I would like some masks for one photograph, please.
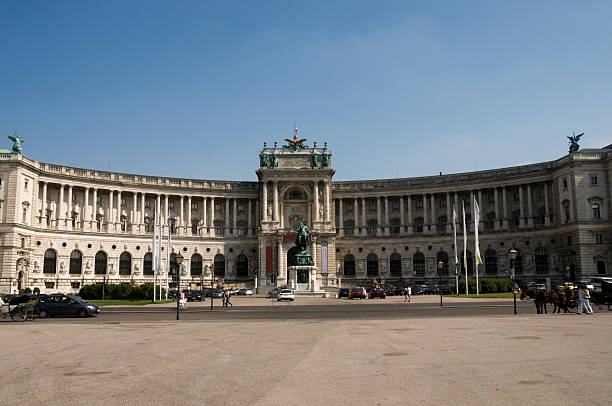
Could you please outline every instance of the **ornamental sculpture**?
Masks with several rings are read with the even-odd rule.
[[[21,154],[22,152],[21,143],[25,142],[24,141],[23,137],[16,136],[16,131],[13,136],[8,136],[9,140],[13,141],[12,151]]]
[[[577,135],[573,132],[573,136],[571,137],[568,136],[570,146],[569,147],[569,153],[579,152],[580,147],[578,143],[580,139],[584,134],[584,133]]]
[[[313,168],[317,168],[318,166],[319,157],[318,155],[313,153],[311,157],[312,165]]]
[[[268,166],[268,162],[269,162],[267,154],[261,153],[260,156],[260,167],[265,168]]]
[[[313,266],[314,264],[311,256],[307,250],[307,246],[309,242],[310,236],[309,230],[304,220],[300,220],[296,229],[297,233],[296,242],[296,247],[300,252],[296,253],[292,261],[294,265],[301,266]]]
[[[287,149],[293,151],[293,152],[304,149],[309,148],[303,143],[308,139],[298,139],[297,132],[298,134],[298,129],[299,128],[295,127],[293,139],[286,138],[285,141],[289,144],[285,146],[283,146],[283,149]]]

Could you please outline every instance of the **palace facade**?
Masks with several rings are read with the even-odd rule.
[[[160,278],[164,279],[168,271],[166,238],[170,229],[172,233],[171,265],[179,252],[185,258],[180,269],[183,288],[210,285],[212,278],[240,286],[257,286],[261,292],[274,286],[290,285],[299,290],[326,291],[342,286],[380,282],[406,284],[438,280],[438,262],[443,261],[442,279],[455,280],[453,207],[458,207],[457,240],[461,275],[465,272],[463,265],[463,225],[461,207],[465,205],[468,236],[467,273],[474,277],[509,277],[509,249],[517,249],[516,279],[540,281],[584,280],[599,275],[609,275],[612,262],[612,224],[610,217],[612,194],[612,145],[601,149],[584,149],[549,162],[476,172],[412,178],[333,182],[332,152],[326,146],[311,148],[299,143],[270,147],[263,145],[257,182],[198,180],[126,174],[37,162],[19,153],[0,153],[0,292],[39,287],[42,292],[77,292],[85,283],[153,282],[152,248],[153,210],[162,215],[164,242]],[[309,250],[317,271],[288,273],[295,250],[295,225],[304,219],[312,232]],[[475,196],[480,205],[480,250],[484,263],[475,268],[473,202]]]

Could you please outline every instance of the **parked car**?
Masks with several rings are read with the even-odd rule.
[[[387,293],[385,289],[381,288],[372,288],[369,293],[369,298],[372,299],[377,297],[382,299],[386,299],[386,297]]]
[[[230,288],[229,287],[228,292],[230,296],[237,295],[239,294],[240,288],[236,287],[237,288]]]
[[[437,288],[437,294],[441,294],[440,293],[444,295],[452,294],[453,292],[450,286],[446,285],[439,285]]]
[[[199,301],[204,301],[204,298],[201,290],[187,290],[183,292],[185,294],[185,298],[188,302]]]
[[[278,297],[278,294],[281,289],[279,288],[272,288],[268,293],[268,297],[270,298],[274,298]]]
[[[367,293],[365,288],[361,287],[356,287],[358,288],[352,288],[349,295],[349,299],[353,299],[355,298],[362,299],[366,299],[367,297]]]
[[[547,289],[546,290],[546,285],[542,283],[538,283],[537,285],[536,283],[536,290],[541,291],[546,291]]]
[[[411,287],[411,295],[419,295],[423,294],[423,287],[420,285],[415,285]]]
[[[289,289],[281,289],[278,294],[277,297],[277,301],[287,300],[294,301],[295,299],[295,295],[293,290]]]
[[[253,295],[253,293],[252,289],[246,289],[245,293],[243,294],[248,296]]]
[[[350,293],[350,289],[348,288],[340,288],[338,294],[338,298],[340,298],[344,297],[349,298]]]
[[[386,291],[386,295],[389,296],[393,296],[402,295],[403,290],[400,288],[396,286],[392,285],[387,285],[389,286],[385,286],[382,288]]]
[[[221,290],[214,290],[212,293],[212,297],[215,298],[223,298],[224,292]]]
[[[39,313],[40,317],[59,316],[78,316],[80,317],[95,316],[100,313],[98,305],[90,303],[75,295],[53,294],[55,295],[40,295],[35,305]]]

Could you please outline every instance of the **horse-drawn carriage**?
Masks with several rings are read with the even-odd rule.
[[[4,318],[10,318],[14,321],[25,321],[32,320],[38,317],[38,312],[36,306],[35,307],[36,297],[25,294],[23,295],[8,297],[6,303],[2,306],[1,317]]]
[[[601,309],[603,306],[607,306],[609,311],[611,310],[612,300],[612,281],[606,280],[602,280],[601,285],[601,291],[596,291],[591,294],[591,301]]]

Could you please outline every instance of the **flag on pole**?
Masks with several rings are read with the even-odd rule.
[[[453,224],[452,222],[454,236],[455,256],[455,264],[459,263],[458,259],[457,240],[456,226],[457,220],[457,216],[455,207],[453,204]]]
[[[475,195],[474,197],[474,218],[475,226],[474,230],[475,238],[475,254],[476,264],[483,264],[480,252],[479,245],[479,230],[480,212],[478,204]]]
[[[152,236],[152,268],[154,275],[153,287],[154,295],[154,299],[153,297],[154,303],[156,300],[156,291],[157,293],[156,286],[156,277],[155,273],[156,265],[156,257],[157,253],[155,244],[156,240],[156,236],[155,223],[156,213],[154,208],[153,212],[153,216],[152,220],[153,226],[152,231],[153,229]]]
[[[465,271],[465,277],[466,295],[469,294],[468,291],[468,278],[467,255],[467,233],[466,224],[465,207],[464,202],[462,202],[463,218],[463,250],[464,248],[463,257],[463,264]]]

